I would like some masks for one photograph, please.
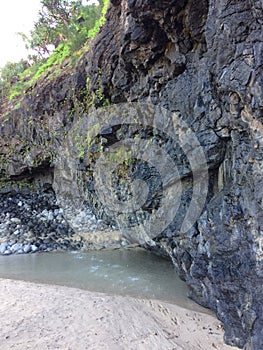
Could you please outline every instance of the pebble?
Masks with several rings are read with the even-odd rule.
[[[8,250],[4,250],[6,251],[2,254],[4,255],[8,255],[12,254],[12,251],[10,249],[6,249]]]
[[[33,253],[37,251],[38,251],[38,247],[34,245],[31,245],[31,250]]]
[[[23,252],[25,253],[29,253],[31,250],[31,245],[29,244],[25,244],[23,247]]]
[[[63,244],[63,249],[67,250],[80,249],[82,246],[81,242],[76,242],[71,238],[74,232],[63,217],[63,210],[56,205],[55,194],[51,191],[43,194],[23,194],[19,193],[6,195],[1,193],[0,198],[0,243],[0,255],[20,254],[33,253],[39,251],[49,251],[56,250],[61,244],[56,242],[66,239]]]
[[[0,246],[0,254],[4,254],[4,253],[7,249],[8,245],[5,241],[5,243],[1,243]]]
[[[44,251],[47,249],[47,245],[46,244],[42,244],[39,246],[39,250]]]
[[[54,216],[52,212],[49,212],[47,217],[48,221],[53,221],[54,220]]]
[[[82,248],[83,244],[81,241],[77,241],[73,239],[74,232],[67,222],[62,208],[57,204],[55,196],[52,191],[48,191],[40,194],[32,193],[18,193],[0,194],[0,255],[21,254],[33,253],[42,251],[63,250],[78,250]],[[110,228],[101,220],[99,220],[89,208],[85,208],[73,213],[72,212],[73,222],[72,227],[82,229],[84,225],[88,231],[103,230]]]
[[[12,253],[15,253],[19,251],[22,247],[22,245],[18,243],[14,243],[16,244],[12,245],[10,249]]]
[[[9,220],[13,223],[21,223],[21,220],[18,218],[12,218]]]

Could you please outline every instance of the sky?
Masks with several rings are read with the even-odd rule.
[[[27,52],[25,48],[25,45],[21,37],[16,34],[18,31],[27,34],[33,29],[34,23],[37,19],[39,10],[41,9],[41,0],[1,0],[0,11],[0,68],[4,66],[8,62],[16,62],[23,58],[27,58]],[[96,3],[96,1],[83,0],[82,4]]]
[[[34,22],[37,18],[38,12],[41,8],[40,4],[40,0],[1,0],[0,11],[0,67],[3,67],[4,64],[9,61],[12,62],[16,62],[23,58],[27,58],[27,53],[22,38],[15,34],[17,32],[22,32],[28,34],[33,27]]]

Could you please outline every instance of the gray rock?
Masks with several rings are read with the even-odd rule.
[[[39,249],[39,250],[44,251],[48,248],[47,247],[46,244],[40,244]]]
[[[2,254],[4,255],[8,255],[12,254],[12,251],[10,249],[6,249],[8,250],[4,250],[6,251]]]
[[[53,221],[54,220],[54,216],[52,212],[49,212],[47,217],[49,221]]]
[[[11,217],[10,222],[20,224],[21,222],[22,221],[18,218],[12,218]]]
[[[27,244],[23,246],[23,252],[25,253],[29,253],[31,250],[31,245],[29,244]]]
[[[19,251],[20,250],[22,250],[22,244],[18,243],[17,243],[13,245],[11,245],[10,249],[12,253],[15,253]]]
[[[39,250],[37,246],[33,245],[31,245],[31,250],[33,253],[38,251]]]
[[[4,253],[7,249],[8,245],[5,241],[5,243],[1,243],[0,246],[0,253],[3,254],[4,254]]]

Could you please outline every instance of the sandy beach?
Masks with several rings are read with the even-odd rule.
[[[2,350],[17,349],[36,349],[41,350],[47,349],[80,350],[84,349],[135,350],[139,349],[146,350],[196,350],[200,349],[207,350],[218,349],[216,350],[238,349],[223,344],[223,332],[220,322],[212,315],[187,310],[176,305],[153,300],[143,300],[120,296],[115,296],[91,292],[80,289],[10,280],[0,279],[0,296],[1,300],[0,309],[0,337]]]

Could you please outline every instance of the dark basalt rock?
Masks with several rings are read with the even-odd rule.
[[[107,22],[93,42],[91,50],[82,57],[74,70],[67,65],[62,73],[53,79],[44,78],[28,91],[15,111],[9,105],[8,118],[1,116],[0,133],[1,178],[38,177],[44,168],[49,169],[55,159],[53,186],[59,199],[75,205],[83,194],[78,181],[79,172],[84,172],[88,154],[81,155],[81,165],[69,157],[72,146],[69,139],[63,143],[73,124],[91,104],[97,107],[111,103],[131,102],[135,101],[152,103],[176,112],[191,128],[197,137],[206,155],[209,173],[209,186],[206,204],[202,213],[188,232],[181,234],[178,226],[185,212],[191,196],[192,176],[189,165],[176,146],[164,137],[161,141],[176,159],[182,180],[182,205],[179,209],[177,219],[157,240],[156,246],[149,249],[160,251],[167,246],[180,275],[189,284],[192,298],[215,311],[224,324],[226,342],[247,349],[259,350],[263,348],[263,235],[263,177],[263,86],[262,82],[263,52],[262,27],[262,0],[216,0],[174,0],[157,1],[147,0],[112,1],[107,16]],[[94,193],[91,177],[87,177],[84,196],[97,214],[107,216]],[[106,125],[102,131],[104,144],[113,145],[121,130]],[[159,198],[160,184],[150,171],[147,176],[142,166],[143,180],[156,182],[156,188],[151,189],[154,199]],[[131,131],[127,129],[122,132],[127,136]],[[42,244],[46,247],[49,243],[45,240]],[[88,76],[88,86],[84,82]]]
[[[79,250],[83,245],[81,241],[77,241],[74,237],[74,232],[65,220],[61,210],[56,203],[56,199],[53,191],[49,190],[41,193],[24,191],[24,193],[11,191],[0,196],[0,254],[7,255],[14,253],[27,253],[39,251],[66,250]]]

